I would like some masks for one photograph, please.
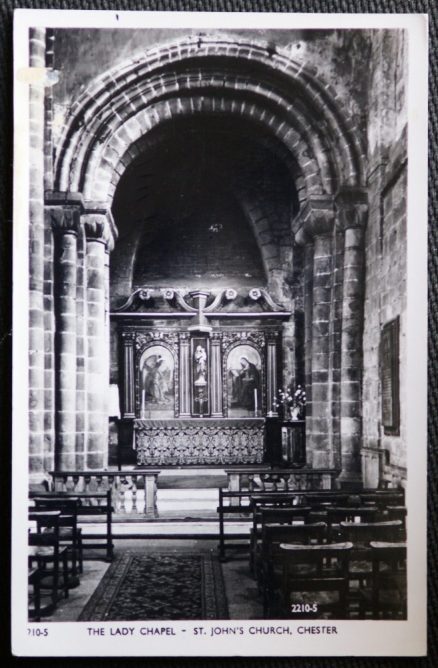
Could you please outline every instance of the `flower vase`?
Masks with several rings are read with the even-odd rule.
[[[301,408],[298,406],[294,407],[291,407],[290,410],[290,417],[292,421],[296,421],[299,420],[300,416]]]

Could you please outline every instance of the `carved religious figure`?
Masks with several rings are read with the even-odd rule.
[[[205,349],[202,345],[197,345],[194,355],[194,367],[195,373],[194,382],[195,386],[205,386],[207,382],[206,376],[207,374],[207,353]]]

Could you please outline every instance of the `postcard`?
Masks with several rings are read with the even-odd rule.
[[[426,654],[426,603],[427,15],[293,14],[16,10],[14,25],[14,226],[12,650],[18,656],[417,656]]]

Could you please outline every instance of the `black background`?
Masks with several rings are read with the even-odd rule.
[[[0,622],[1,656],[5,665],[29,667],[61,666],[67,668],[75,666],[92,667],[109,666],[113,668],[131,667],[182,668],[289,668],[350,668],[422,667],[438,665],[437,637],[438,624],[437,613],[438,608],[436,571],[438,563],[436,536],[438,521],[437,513],[438,441],[438,383],[437,378],[438,324],[438,256],[437,252],[438,228],[435,218],[438,214],[436,185],[437,177],[436,153],[438,140],[437,113],[438,93],[437,76],[437,0],[322,0],[37,0],[0,0],[0,221],[0,399],[1,421],[0,444],[0,515],[3,541],[0,556]],[[416,659],[410,658],[208,658],[77,658],[29,658],[19,659],[11,656],[10,645],[9,542],[10,528],[11,358],[12,347],[11,314],[12,290],[12,103],[12,17],[14,8],[151,10],[301,12],[370,12],[429,13],[430,29],[429,192],[429,410],[428,505],[429,511],[428,540],[428,657]]]

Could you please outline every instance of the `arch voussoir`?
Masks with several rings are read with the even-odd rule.
[[[110,166],[115,170],[128,145],[136,140],[140,131],[147,132],[164,119],[185,113],[213,113],[229,111],[228,97],[235,91],[230,112],[255,118],[257,107],[264,107],[263,116],[257,120],[282,140],[289,150],[298,152],[307,189],[333,191],[340,183],[357,184],[363,180],[362,166],[364,151],[357,130],[357,120],[341,109],[339,96],[332,86],[318,79],[318,71],[293,60],[280,50],[273,51],[264,44],[221,37],[189,37],[169,45],[149,50],[110,70],[90,84],[73,106],[61,140],[56,162],[55,187],[60,190],[88,192],[93,188],[86,180],[106,173]],[[300,143],[308,144],[313,162],[303,161],[304,153]],[[102,159],[102,172],[96,172],[99,151]],[[181,108],[175,109],[170,101],[176,97]],[[162,99],[169,100],[163,107],[158,107]],[[190,110],[184,104],[184,98],[189,100]],[[281,113],[272,113],[272,107],[277,107]],[[207,90],[215,96],[204,95]],[[106,179],[98,179],[101,186]],[[94,149],[97,141],[99,150]]]

